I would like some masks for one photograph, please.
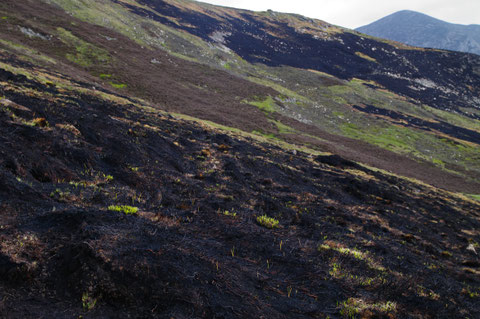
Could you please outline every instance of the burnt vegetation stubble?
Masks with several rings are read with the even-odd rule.
[[[59,318],[82,314],[88,317],[112,316],[229,318],[233,317],[306,318],[339,315],[339,302],[357,297],[369,303],[396,302],[398,317],[444,317],[473,316],[479,311],[478,304],[465,293],[465,289],[479,289],[478,258],[465,249],[471,241],[478,242],[479,206],[434,189],[370,170],[337,156],[311,157],[301,151],[297,154],[239,136],[233,136],[152,110],[141,109],[136,102],[118,104],[85,92],[60,89],[2,70],[0,94],[7,106],[0,110],[0,202],[2,251],[0,258],[1,315],[8,318],[31,317],[46,314]],[[106,210],[112,204],[126,204],[140,207],[139,214],[128,216]],[[256,217],[265,214],[281,221],[279,229],[266,229],[255,223]],[[341,252],[340,248],[355,248],[372,257],[363,261]],[[44,127],[25,124],[39,116],[49,123]],[[96,301],[92,307],[81,301],[84,296]],[[382,312],[374,309],[364,314],[382,316]],[[370,283],[358,282],[359,278],[373,278]],[[233,217],[222,213],[226,210],[237,213]]]

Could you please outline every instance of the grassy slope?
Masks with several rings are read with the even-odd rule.
[[[1,138],[0,190],[2,242],[0,246],[0,273],[9,273],[0,280],[0,291],[3,297],[0,314],[13,318],[31,318],[46,315],[58,318],[115,316],[167,317],[212,317],[222,315],[233,318],[266,316],[278,318],[340,318],[385,316],[394,317],[475,316],[480,292],[478,261],[467,247],[479,248],[479,204],[464,197],[359,166],[352,162],[321,156],[307,149],[295,154],[251,135],[199,121],[181,120],[144,102],[93,89],[91,83],[77,83],[69,77],[32,65],[27,61],[0,51],[0,122]],[[279,227],[265,228],[257,218],[265,215],[279,222]]]
[[[442,121],[480,133],[480,126],[477,121],[458,114],[437,110],[425,105],[420,105],[386,90],[369,88],[364,84],[373,84],[358,80],[346,81],[336,80],[335,85],[318,86],[317,83],[328,83],[333,81],[331,76],[292,68],[272,68],[249,64],[231,52],[224,52],[220,46],[213,46],[190,34],[170,28],[152,20],[135,15],[119,5],[113,5],[108,1],[92,1],[81,4],[76,2],[51,0],[83,20],[113,29],[147,46],[164,49],[177,56],[227,70],[233,74],[270,87],[282,94],[276,98],[282,101],[282,107],[271,103],[270,112],[274,109],[284,115],[302,120],[340,135],[361,140],[415,159],[428,162],[440,168],[460,175],[473,181],[480,175],[479,145],[468,143],[434,131],[427,132],[421,129],[396,125],[392,127],[392,119],[361,114],[357,110],[351,109],[351,105],[372,105],[387,110],[396,110],[403,114],[428,121]],[[305,22],[301,17],[286,15],[279,15],[274,18],[298,29],[304,27],[312,22]],[[322,30],[327,30],[326,34],[333,32],[344,32],[346,31],[325,25],[314,32],[318,33]],[[203,6],[194,5],[187,8],[203,12]],[[226,13],[220,10],[219,15]],[[136,6],[135,2],[127,2]],[[471,172],[476,172],[472,177]]]

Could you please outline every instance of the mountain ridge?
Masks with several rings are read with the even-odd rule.
[[[480,25],[476,24],[465,25],[446,22],[432,17],[422,13],[408,10],[403,10],[394,13],[369,24],[356,29],[357,31],[378,37],[385,38],[415,46],[436,48],[480,54]]]

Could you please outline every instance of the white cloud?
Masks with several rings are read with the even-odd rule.
[[[269,9],[276,11],[283,12],[298,13],[306,16],[323,20],[330,23],[350,28],[355,28],[370,23],[394,12],[407,9],[424,13],[433,17],[453,23],[468,24],[480,24],[480,1],[476,0],[388,0],[318,0],[314,1],[310,0],[261,0],[203,0],[203,2],[258,11],[263,11]]]

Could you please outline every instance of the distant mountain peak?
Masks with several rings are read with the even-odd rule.
[[[434,48],[480,54],[480,25],[471,24],[467,25],[450,23],[419,12],[408,10],[402,10],[391,14],[372,23],[355,30],[372,36],[384,38],[391,40],[405,43],[413,46]]]

